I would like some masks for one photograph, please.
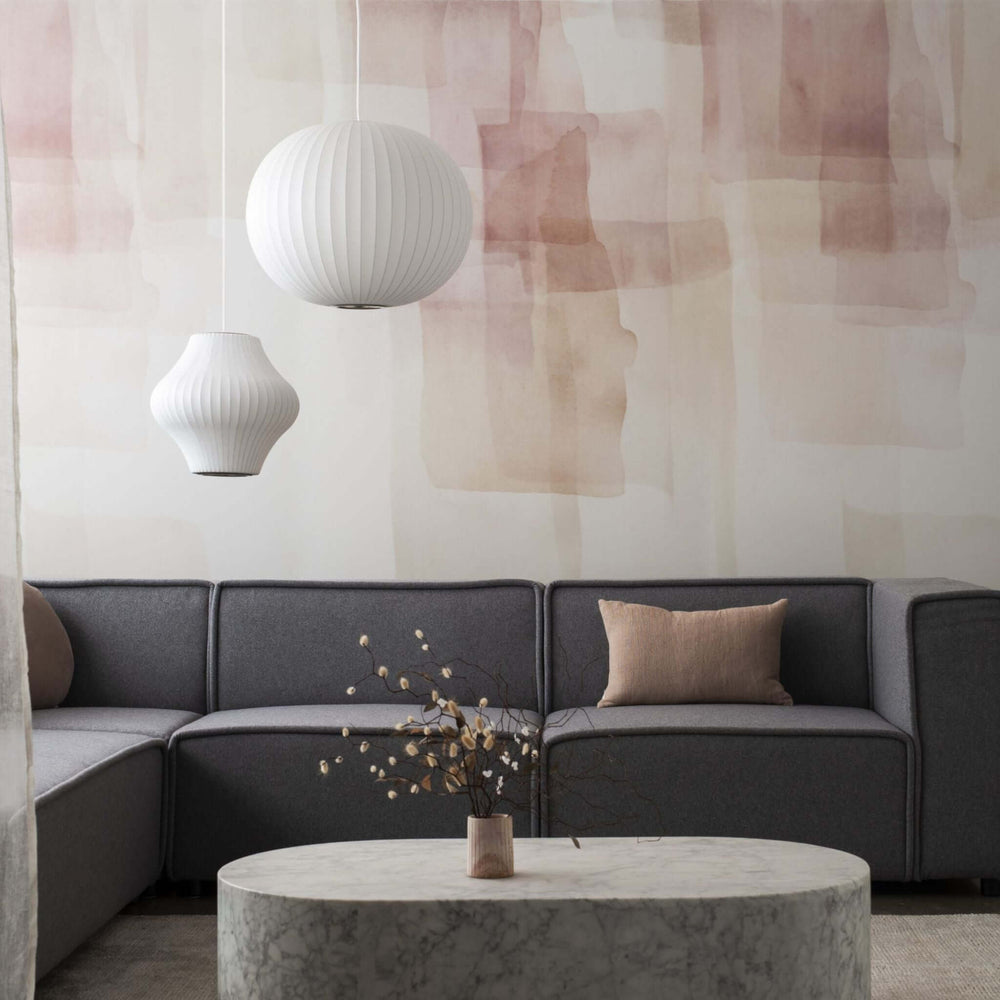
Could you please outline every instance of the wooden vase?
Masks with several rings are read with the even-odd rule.
[[[503,878],[513,876],[514,872],[513,837],[513,824],[511,815],[497,814],[486,819],[469,815],[467,825],[467,876],[475,878]]]

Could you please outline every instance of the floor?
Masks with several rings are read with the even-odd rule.
[[[872,913],[877,914],[920,915],[943,914],[1000,913],[1000,897],[986,897],[981,894],[978,880],[953,880],[916,883],[874,883],[872,889]]]

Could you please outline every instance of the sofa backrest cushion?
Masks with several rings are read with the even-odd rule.
[[[453,584],[234,581],[218,584],[213,604],[212,627],[214,648],[210,673],[210,701],[213,709],[224,710],[283,705],[336,704],[359,702],[383,703],[402,700],[369,680],[354,697],[345,692],[370,670],[371,661],[358,642],[361,634],[369,635],[371,653],[392,671],[429,662],[414,631],[423,630],[438,662],[459,658],[489,670],[498,670],[509,687],[507,697],[510,706],[539,711],[541,695],[541,586],[526,581],[495,581]]]
[[[95,581],[42,581],[34,583],[47,599],[66,628],[73,649],[75,665],[72,683],[63,706],[163,708],[205,713],[206,707],[208,616],[212,584],[199,581],[159,581],[99,580]]]
[[[789,603],[782,633],[780,680],[796,703],[868,708],[870,704],[869,663],[869,581],[854,579],[794,579],[663,581],[567,581],[550,584],[546,592],[545,682],[546,712],[574,706],[597,705],[608,680],[608,644],[598,604],[599,599],[649,605],[681,612],[769,604],[786,597]]]

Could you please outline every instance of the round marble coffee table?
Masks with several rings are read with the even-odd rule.
[[[863,860],[842,852],[796,843],[741,839],[677,838],[643,841],[627,838],[590,838],[577,850],[569,839],[516,840],[516,876],[498,881],[466,878],[464,840],[397,840],[310,845],[259,854],[227,864],[218,874],[219,992],[221,1000],[399,1000],[405,998],[497,1000],[651,998],[678,1000],[867,1000],[869,996],[869,868]]]

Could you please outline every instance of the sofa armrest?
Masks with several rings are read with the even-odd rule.
[[[1000,695],[1000,593],[949,579],[879,580],[874,583],[872,599],[872,687],[873,709],[913,737],[917,754],[915,801],[916,817],[916,878],[996,876],[1000,871]]]

